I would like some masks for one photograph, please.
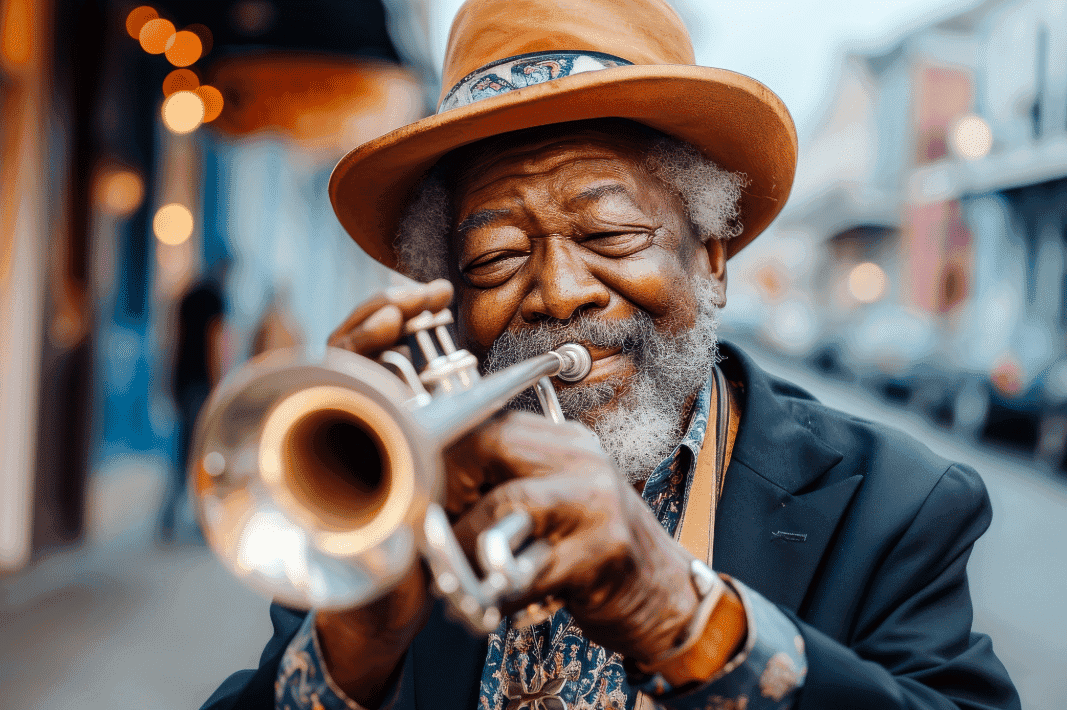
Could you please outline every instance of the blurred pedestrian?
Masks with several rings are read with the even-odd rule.
[[[169,543],[186,536],[179,528],[188,518],[188,536],[201,542],[202,538],[192,514],[186,515],[186,488],[189,448],[197,417],[208,396],[223,374],[225,358],[225,304],[224,285],[228,262],[219,262],[211,272],[193,284],[182,297],[178,309],[178,326],[172,382],[173,401],[178,411],[176,462],[160,509],[157,537],[160,542]]]

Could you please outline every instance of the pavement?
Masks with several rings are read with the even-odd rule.
[[[49,556],[16,577],[0,580],[0,688],[0,708],[49,708],[55,710],[126,710],[198,708],[227,675],[238,669],[253,667],[271,632],[266,602],[231,578],[204,546],[180,544],[158,548],[153,541],[153,527],[166,473],[165,465],[158,460],[131,458],[111,462],[92,479],[87,540],[80,547]]]
[[[167,471],[159,460],[130,458],[112,460],[92,477],[88,533],[84,545],[43,558],[23,573],[0,579],[0,708],[49,708],[53,710],[196,709],[228,674],[254,665],[271,632],[265,601],[240,585],[203,546],[190,545],[156,546],[151,528]],[[1020,458],[972,446],[957,440],[913,414],[891,407],[847,385],[823,379],[808,371],[752,352],[764,367],[806,388],[828,405],[903,429],[948,458],[972,465],[982,474],[995,508],[992,529],[977,544],[969,567],[975,610],[975,630],[991,634],[995,649],[1016,682],[1027,710],[1063,710],[1067,703],[1067,483]]]

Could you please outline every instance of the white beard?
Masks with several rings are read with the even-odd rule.
[[[686,406],[705,384],[717,359],[717,332],[720,321],[720,311],[712,282],[699,278],[695,288],[698,310],[693,326],[675,335],[659,332],[649,315],[642,311],[626,321],[611,321],[592,316],[582,316],[563,322],[557,321],[504,333],[491,347],[484,365],[486,372],[493,372],[543,353],[566,342],[580,342],[604,348],[621,348],[634,364],[635,373],[625,381],[611,381],[561,387],[558,391],[561,407],[568,418],[580,420],[596,432],[605,450],[631,483],[643,482],[678,444],[687,425]],[[529,390],[512,401],[509,408],[540,411],[536,398]]]

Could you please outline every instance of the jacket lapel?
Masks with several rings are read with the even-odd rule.
[[[797,612],[840,520],[863,477],[833,470],[844,456],[812,433],[811,395],[769,376],[733,347],[723,343],[723,370],[745,382],[741,420],[716,517],[715,552],[716,570],[736,577],[772,601]]]

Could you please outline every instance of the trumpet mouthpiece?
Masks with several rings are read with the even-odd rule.
[[[588,350],[581,345],[574,343],[566,343],[553,351],[562,358],[562,365],[557,377],[566,382],[576,382],[582,380],[589,374],[592,364],[592,359]]]

